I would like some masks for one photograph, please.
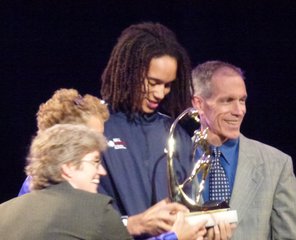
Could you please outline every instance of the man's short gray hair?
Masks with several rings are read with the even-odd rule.
[[[191,95],[194,96],[201,96],[206,98],[211,96],[211,81],[214,74],[219,70],[223,68],[227,68],[232,70],[232,71],[240,76],[244,79],[244,75],[242,70],[239,68],[229,63],[217,60],[213,60],[215,61],[208,61],[198,65],[193,69],[192,73],[193,89],[191,89]]]

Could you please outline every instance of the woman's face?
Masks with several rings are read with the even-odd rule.
[[[141,107],[142,112],[147,113],[153,113],[158,107],[160,103],[171,90],[171,83],[176,79],[177,71],[177,60],[171,56],[165,55],[160,57],[154,58],[151,60],[147,76],[145,79],[144,94]]]
[[[81,164],[78,168],[76,165],[70,164],[66,166],[64,166],[68,169],[66,170],[68,177],[68,181],[74,188],[83,190],[94,193],[97,193],[98,186],[100,182],[100,176],[102,176],[106,175],[106,171],[102,165],[101,162],[100,155],[98,151],[94,151],[85,155],[81,160]]]

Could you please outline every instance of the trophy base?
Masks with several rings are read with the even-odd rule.
[[[227,202],[223,201],[215,201],[211,200],[206,202],[201,205],[188,203],[189,202],[180,201],[178,202],[186,206],[190,211],[191,212],[195,212],[206,211],[220,209],[229,209],[230,207]]]
[[[236,223],[238,220],[237,212],[236,210],[232,210],[229,208],[222,208],[224,209],[219,209],[204,211],[191,212],[187,214],[186,213],[186,218],[189,223],[193,225],[194,225],[200,222],[207,220],[206,228],[207,227],[211,227],[215,225],[215,223],[220,221],[221,220],[231,223]]]

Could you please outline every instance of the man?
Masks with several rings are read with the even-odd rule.
[[[243,74],[241,70],[231,64],[219,61],[209,61],[199,65],[194,69],[192,74],[193,82],[193,91],[192,104],[199,112],[200,118],[201,130],[208,128],[208,142],[215,147],[219,147],[221,154],[220,160],[228,179],[230,194],[230,199],[223,199],[230,202],[230,207],[237,210],[238,216],[238,223],[232,239],[256,239],[260,240],[267,239],[296,239],[296,182],[293,170],[291,157],[272,147],[254,140],[249,139],[240,133],[240,127],[246,112],[246,105],[247,93]],[[209,179],[206,184],[206,191],[202,194],[205,201],[210,200]]]
[[[58,124],[43,131],[39,131],[37,136],[33,140],[30,149],[26,171],[27,175],[32,176],[30,183],[32,192],[26,194],[8,201],[0,205],[0,235],[2,239],[12,240],[17,239],[21,240],[42,239],[132,239],[122,223],[118,214],[113,208],[109,197],[97,193],[97,188],[100,181],[100,177],[107,173],[101,164],[101,153],[106,147],[106,141],[103,135],[85,126],[80,125]]]

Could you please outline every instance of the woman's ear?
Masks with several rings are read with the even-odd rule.
[[[66,180],[71,179],[73,175],[73,171],[75,167],[73,164],[69,163],[64,163],[61,167],[61,173],[62,177],[66,179]]]

